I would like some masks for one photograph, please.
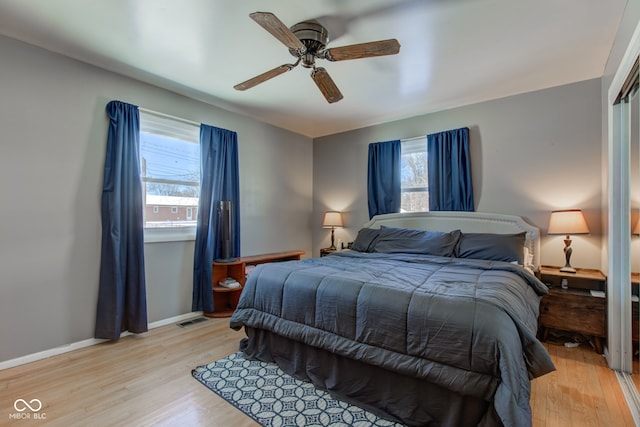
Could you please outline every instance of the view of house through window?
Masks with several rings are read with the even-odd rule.
[[[152,113],[140,111],[140,155],[144,208],[144,229],[155,228],[195,227],[200,189],[200,167],[199,126]]]
[[[427,145],[426,136],[407,139],[401,141],[401,212],[422,212],[430,210],[429,209],[427,166]]]

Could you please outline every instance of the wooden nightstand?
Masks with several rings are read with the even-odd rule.
[[[602,354],[603,350],[601,338],[606,338],[606,297],[594,296],[591,291],[606,292],[606,278],[599,270],[585,269],[577,269],[576,274],[559,272],[559,267],[542,266],[539,273],[541,281],[551,286],[549,293],[543,297],[541,302],[539,323],[541,328],[541,334],[543,341],[547,337],[549,328],[579,333],[592,337],[597,352]],[[561,289],[561,279],[567,279],[569,289]]]
[[[337,252],[337,249],[323,248],[321,248],[320,251],[320,256],[323,257],[332,253]]]

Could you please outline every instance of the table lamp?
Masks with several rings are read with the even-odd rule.
[[[327,211],[324,215],[323,223],[322,224],[323,228],[331,228],[331,245],[328,249],[336,250],[334,239],[334,235],[335,227],[342,227],[343,225],[341,214],[340,212],[332,211]]]
[[[575,273],[577,271],[570,265],[570,259],[572,252],[570,235],[581,234],[588,234],[589,230],[581,210],[579,209],[571,209],[569,210],[560,210],[552,211],[548,229],[548,234],[553,235],[566,235],[564,241],[565,245],[564,250],[566,262],[565,266],[560,269],[561,272]]]

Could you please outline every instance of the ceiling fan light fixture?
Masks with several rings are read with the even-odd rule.
[[[301,60],[302,58],[302,66],[306,68],[311,68],[315,67],[315,58],[316,58],[313,54],[309,53],[305,53],[307,54],[302,55]]]

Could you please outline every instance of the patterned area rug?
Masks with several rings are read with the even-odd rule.
[[[318,390],[310,383],[298,380],[283,372],[277,365],[244,359],[242,353],[238,352],[208,365],[196,367],[192,372],[193,377],[227,401],[264,426],[312,426],[351,427],[388,426],[401,427],[401,424],[382,419],[360,408],[332,398],[327,392]]]

